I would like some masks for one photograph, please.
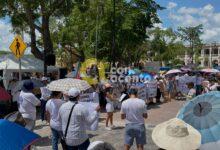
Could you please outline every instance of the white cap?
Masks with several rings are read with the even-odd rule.
[[[71,88],[68,92],[68,96],[71,97],[75,97],[79,96],[80,92],[81,91],[77,88]]]
[[[41,81],[47,81],[49,79],[47,77],[43,77],[42,76]]]

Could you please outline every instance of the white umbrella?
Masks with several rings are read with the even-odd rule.
[[[167,75],[179,73],[181,73],[181,70],[177,69],[171,69],[173,70],[169,70],[166,74]]]
[[[206,68],[208,69],[202,69],[201,72],[208,73],[218,73],[220,71],[216,69]]]
[[[56,80],[47,85],[47,88],[51,91],[63,91],[61,92],[67,91],[74,87],[80,89],[78,90],[84,91],[92,87],[87,83],[87,81],[76,79],[68,78],[64,78],[66,79],[62,79]]]

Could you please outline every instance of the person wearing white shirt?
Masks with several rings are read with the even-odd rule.
[[[26,128],[31,131],[33,130],[35,126],[36,116],[36,106],[38,106],[40,105],[40,101],[31,91],[34,89],[33,82],[29,81],[25,81],[23,85],[23,89],[20,93],[19,100],[19,111],[24,119],[26,123],[25,129]]]
[[[46,104],[49,98],[50,98],[51,92],[46,86],[48,82],[48,78],[46,77],[42,77],[41,81],[42,81],[45,86],[40,88],[41,92],[41,99],[40,97],[41,103],[41,117],[42,123],[45,119],[45,112]]]
[[[100,109],[99,105],[94,112],[89,114],[88,109],[83,105],[77,102],[81,99],[79,99],[80,93],[79,89],[75,88],[73,88],[68,91],[69,101],[62,105],[59,111],[59,118],[61,121],[62,126],[62,130],[65,140],[67,146],[67,150],[87,150],[88,147],[90,143],[89,138],[89,137],[86,132],[86,126],[91,124],[94,123],[98,116],[98,112]],[[68,123],[68,119],[69,121],[69,126]]]
[[[46,105],[46,119],[50,124],[52,135],[52,149],[54,150],[58,150],[58,142],[61,138],[62,132],[62,128],[61,123],[58,119],[58,113],[60,108],[65,102],[60,99],[61,97],[61,92],[53,91],[51,94],[51,99],[49,100],[48,101]]]
[[[194,84],[195,83],[191,82],[187,84],[189,91],[187,95],[187,99],[189,100],[193,99],[196,95],[196,89],[194,88]]]
[[[125,150],[129,150],[133,144],[135,138],[136,141],[137,147],[138,150],[143,150],[146,143],[146,134],[145,123],[144,119],[145,119],[148,117],[146,105],[144,100],[140,99],[137,98],[137,90],[135,89],[130,89],[129,92],[129,96],[131,97],[122,103],[121,112],[121,119],[126,119],[125,133],[124,142],[125,146]]]

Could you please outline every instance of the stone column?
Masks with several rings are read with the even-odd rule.
[[[212,47],[210,47],[209,52],[209,66],[211,69],[212,65]]]
[[[220,47],[218,47],[218,65],[220,65]]]

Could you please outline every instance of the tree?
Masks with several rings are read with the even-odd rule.
[[[163,61],[168,62],[176,59],[178,55],[182,55],[184,51],[183,51],[185,47],[184,46],[182,42],[178,40],[178,36],[176,34],[171,28],[164,30],[157,27],[157,28],[154,29],[149,31],[149,33],[152,39],[150,41],[149,39],[150,46],[149,50],[154,54],[154,60],[160,61],[163,62]]]
[[[160,21],[157,15],[157,11],[163,9],[162,7],[158,5],[155,1],[151,0],[138,0],[124,1],[126,0],[118,1],[116,0],[115,11],[115,29],[113,34],[114,25],[113,20],[114,19],[113,12],[113,5],[112,0],[91,0],[88,4],[87,10],[82,13],[79,8],[75,7],[72,12],[70,16],[66,18],[63,25],[57,34],[59,38],[57,42],[62,43],[62,48],[65,45],[70,45],[73,49],[77,50],[80,54],[86,57],[93,57],[97,56],[98,59],[103,59],[112,62],[113,58],[117,61],[128,64],[128,63],[137,62],[141,57],[145,51],[142,46],[145,41],[147,37],[146,28],[152,28],[154,23],[159,23]],[[115,50],[112,56],[112,38],[114,33],[115,35]]]
[[[202,45],[202,41],[200,37],[203,33],[203,25],[200,24],[200,25],[192,27],[179,27],[178,32],[179,30],[178,34],[181,39],[187,42],[188,42],[189,46],[189,54],[192,59],[192,62],[194,62],[194,60],[195,54],[199,51],[197,50],[201,50]]]

